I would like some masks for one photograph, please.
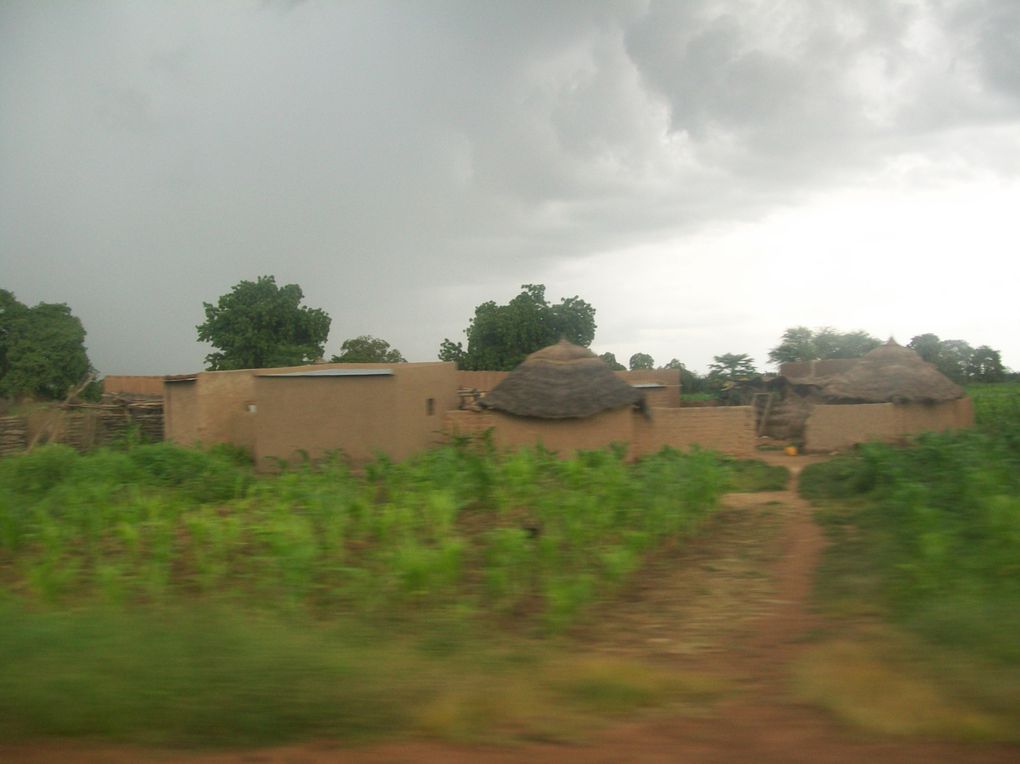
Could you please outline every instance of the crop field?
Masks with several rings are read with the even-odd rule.
[[[818,601],[833,616],[890,624],[898,635],[885,641],[884,650],[919,665],[955,697],[969,699],[980,712],[1010,719],[1013,730],[1020,729],[1020,543],[1020,384],[979,386],[972,390],[978,426],[975,430],[919,436],[910,448],[868,443],[857,453],[805,468],[800,481],[801,494],[821,506],[819,517],[833,542],[820,569]],[[989,737],[1003,737],[1002,722],[985,724]]]
[[[701,452],[667,451],[630,465],[619,450],[584,453],[565,461],[539,449],[500,456],[484,442],[463,441],[399,464],[380,458],[355,474],[338,458],[268,476],[255,475],[243,456],[225,447],[202,452],[160,443],[80,454],[64,446],[49,446],[0,462],[0,676],[0,735],[8,738],[65,735],[148,742],[235,744],[316,735],[350,738],[419,729],[454,738],[492,730],[484,699],[499,687],[504,709],[516,697],[522,716],[508,721],[539,736],[565,733],[584,716],[666,702],[678,685],[637,664],[566,659],[556,637],[584,616],[587,607],[617,591],[661,543],[694,534],[726,490],[755,490],[785,483],[787,471]]]

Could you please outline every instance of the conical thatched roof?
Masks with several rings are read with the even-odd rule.
[[[822,389],[822,396],[829,401],[866,403],[889,402],[901,403],[910,402],[940,402],[964,397],[965,391],[946,377],[912,350],[902,347],[890,339],[888,343],[868,353],[851,369],[832,378]]]
[[[519,416],[552,419],[588,417],[606,410],[643,403],[643,393],[617,377],[607,365],[588,349],[561,340],[556,344],[533,353],[479,402],[480,406],[505,412]]]

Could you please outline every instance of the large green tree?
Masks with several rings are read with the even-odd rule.
[[[368,335],[364,335],[345,340],[342,344],[340,354],[332,356],[331,362],[338,363],[403,363],[407,361],[396,348],[391,347],[387,341]]]
[[[614,353],[610,352],[606,352],[599,355],[599,358],[609,366],[609,368],[615,371],[625,371],[626,367],[617,360]]]
[[[650,370],[655,368],[653,357],[646,353],[639,352],[632,355],[629,360],[629,369],[633,371],[636,370]]]
[[[775,363],[827,359],[860,357],[881,344],[880,340],[863,331],[840,332],[830,327],[825,327],[815,330],[802,326],[787,328],[782,336],[780,344],[769,351],[769,361]]]
[[[81,322],[66,304],[40,303],[33,307],[24,306],[10,291],[0,290],[0,395],[52,399],[63,398],[75,387],[83,383],[94,370],[88,358],[84,342],[86,334]]]
[[[934,365],[944,374],[957,383],[976,382],[997,382],[1006,379],[1006,371],[1002,363],[1000,353],[986,345],[974,348],[965,340],[941,340],[936,334],[926,333],[912,338],[908,345],[926,361]]]
[[[204,303],[206,321],[197,326],[199,340],[210,343],[218,350],[206,356],[207,369],[215,370],[276,367],[309,363],[321,358],[332,319],[322,310],[302,306],[303,292],[297,284],[277,286],[274,276],[261,276],[255,281],[243,281],[233,287],[229,293],[221,296],[216,304]]]
[[[439,354],[440,360],[456,362],[461,369],[474,370],[512,370],[529,354],[564,338],[573,343],[587,347],[595,337],[595,308],[577,296],[562,299],[558,304],[551,304],[545,299],[545,285],[524,284],[521,293],[504,306],[490,301],[478,305],[467,329],[467,348],[460,342],[444,339]]]
[[[708,378],[710,382],[716,385],[748,379],[757,375],[757,371],[754,366],[753,359],[746,354],[727,353],[713,357],[713,363],[709,364],[709,371]]]

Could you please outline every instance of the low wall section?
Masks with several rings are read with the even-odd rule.
[[[113,394],[121,393],[151,396],[162,396],[164,376],[112,375],[108,375],[102,379],[103,392]]]
[[[637,419],[635,423],[635,445],[636,455],[653,453],[666,446],[683,450],[695,446],[737,456],[750,456],[755,452],[756,442],[753,408],[749,406],[726,406],[706,408],[652,408],[650,420]]]
[[[663,407],[651,409],[650,419],[625,407],[584,419],[548,420],[510,416],[496,412],[450,411],[444,417],[444,427],[448,433],[456,435],[478,435],[491,429],[494,443],[501,448],[512,448],[540,444],[568,456],[576,451],[603,448],[613,443],[627,444],[631,458],[657,452],[666,446],[682,450],[695,446],[736,456],[748,456],[754,453],[756,443],[753,412],[750,407],[723,407],[696,409]]]
[[[968,397],[936,404],[895,404],[891,403],[836,405],[815,405],[806,422],[804,449],[811,451],[831,451],[847,449],[857,444],[873,440],[892,441],[923,432],[973,427],[974,419],[972,402]]]

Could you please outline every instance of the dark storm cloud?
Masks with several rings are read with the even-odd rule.
[[[9,2],[0,7],[0,245],[4,279],[25,300],[69,301],[86,322],[95,361],[105,370],[179,370],[201,362],[193,339],[203,300],[213,300],[239,280],[267,273],[303,286],[310,304],[326,308],[335,319],[330,348],[354,333],[379,333],[414,358],[429,358],[443,336],[457,335],[478,301],[510,296],[515,286],[575,258],[758,216],[849,178],[862,178],[904,154],[959,156],[953,171],[1016,172],[1011,129],[1018,105],[1017,6],[1012,2],[618,2],[227,2]],[[946,136],[988,125],[1000,131],[964,145]]]

